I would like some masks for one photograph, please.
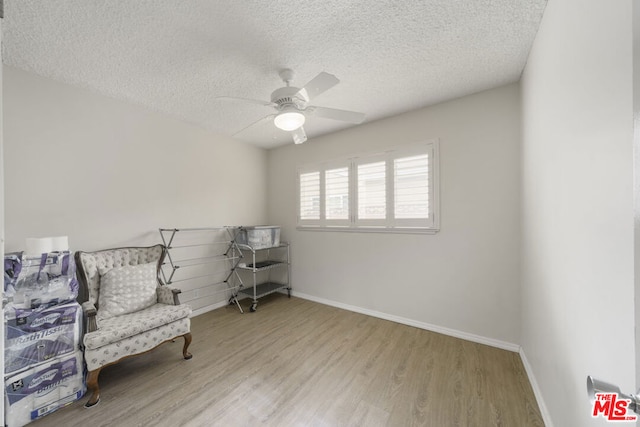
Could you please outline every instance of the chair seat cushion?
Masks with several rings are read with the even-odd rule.
[[[143,353],[150,350],[167,341],[190,332],[190,318],[183,318],[169,324],[161,326],[145,332],[139,335],[135,335],[110,344],[105,345],[96,349],[85,348],[84,355],[88,371],[95,370],[110,364],[119,362],[123,358]],[[178,342],[172,345],[182,348],[183,344],[180,339]]]
[[[131,313],[100,320],[98,324],[98,330],[85,334],[83,342],[87,349],[96,349],[132,336],[138,335],[157,327],[188,317],[191,313],[191,308],[187,305],[183,304],[179,305],[170,305],[158,303],[145,309]]]

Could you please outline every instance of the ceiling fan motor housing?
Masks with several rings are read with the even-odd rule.
[[[294,107],[297,109],[304,109],[305,105],[308,100],[304,98],[304,91],[301,91],[300,88],[289,86],[285,87],[282,87],[272,92],[271,97],[271,102],[277,104],[277,109],[280,110],[284,109],[288,107]]]

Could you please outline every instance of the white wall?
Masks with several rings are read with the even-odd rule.
[[[634,234],[635,286],[635,311],[636,345],[636,354],[640,356],[640,172],[640,65],[640,2],[634,2],[632,6],[633,10],[633,102],[634,128],[634,204],[635,208],[634,217],[635,230]],[[640,358],[636,357],[636,389],[640,388]]]
[[[292,243],[292,275],[294,292],[311,298],[373,312],[421,326],[443,330],[509,347],[519,342],[519,203],[519,137],[519,88],[514,84],[311,140],[300,146],[289,145],[269,152],[268,222],[283,226],[283,237]],[[296,166],[434,138],[440,139],[441,231],[434,235],[296,231]]]
[[[266,152],[144,108],[4,66],[5,217],[7,251],[23,250],[26,237],[68,235],[72,250],[92,250],[129,245],[150,245],[160,242],[159,227],[195,227],[263,223],[266,217]],[[196,309],[208,301],[200,301],[193,304]]]
[[[4,177],[3,154],[3,122],[2,113],[4,101],[2,85],[3,79],[2,67],[0,67],[0,257],[4,260],[4,243],[5,239],[4,228],[5,224],[4,217]],[[3,378],[4,376],[4,339],[0,341],[0,364],[3,368]],[[3,4],[0,4],[0,47],[2,44],[2,27],[4,16]],[[4,419],[4,399],[0,399],[0,415],[1,419]],[[4,321],[0,327],[0,333],[4,338]],[[4,275],[2,281],[2,290],[0,293],[4,295]],[[4,319],[4,306],[1,311]],[[1,63],[2,55],[0,51],[0,61]]]
[[[586,375],[619,384],[625,392],[635,391],[634,316],[634,279],[633,178],[631,0],[558,0],[549,2],[522,79],[523,131],[522,233],[523,237],[522,345],[551,420],[557,426],[605,425],[606,421],[591,419],[591,406],[586,393]]]

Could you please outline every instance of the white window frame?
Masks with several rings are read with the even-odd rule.
[[[320,228],[349,227],[352,217],[352,199],[353,195],[350,186],[349,189],[348,215],[346,219],[326,219],[326,189],[325,187],[326,171],[342,168],[347,168],[349,175],[349,181],[351,181],[352,171],[349,160],[326,162],[315,165],[310,165],[299,168],[296,177],[297,209],[298,226],[305,229]],[[313,172],[319,172],[320,190],[319,201],[320,219],[303,219],[300,210],[301,206],[300,193],[300,175]]]
[[[439,157],[439,140],[431,140],[416,144],[389,149],[383,152],[363,153],[334,161],[301,166],[297,170],[296,180],[297,206],[297,230],[325,231],[374,232],[413,233],[434,234],[440,230]],[[429,195],[428,204],[429,208],[428,219],[396,219],[394,213],[395,206],[394,195],[395,190],[394,173],[394,159],[416,156],[427,153],[429,159],[428,168]],[[362,219],[358,217],[358,182],[357,171],[358,165],[377,162],[386,161],[385,181],[386,199],[386,219]],[[349,169],[349,220],[326,220],[326,214],[325,171],[347,166]],[[302,220],[300,210],[300,175],[309,172],[320,172],[320,218],[316,220]]]
[[[434,192],[438,186],[434,185],[436,175],[432,169],[436,163],[436,150],[433,144],[424,148],[413,147],[409,149],[399,150],[390,159],[390,163],[397,159],[427,154],[429,159],[428,166],[428,176],[429,210],[427,219],[402,219],[393,217],[391,220],[394,227],[398,228],[407,227],[432,228],[436,225],[440,226],[436,221],[437,216],[434,207],[439,201],[439,196],[436,196],[438,201],[434,201]],[[388,177],[388,185],[392,185],[395,197],[395,176]],[[387,201],[395,206],[395,199],[389,200]],[[391,210],[395,213],[395,209]]]
[[[299,168],[296,178],[297,207],[298,212],[297,213],[298,226],[311,227],[317,227],[321,226],[322,213],[324,210],[322,194],[320,190],[322,187],[322,182],[324,178],[324,175],[320,168],[311,167],[307,168]],[[319,174],[319,217],[316,219],[302,219],[301,206],[301,192],[300,179],[301,175],[316,172]]]
[[[352,201],[353,195],[350,186],[353,172],[349,160],[345,160],[343,161],[335,161],[324,163],[321,172],[321,187],[320,191],[321,197],[321,224],[326,227],[347,227],[351,224],[352,211]],[[349,174],[348,189],[348,195],[349,199],[348,204],[348,214],[346,219],[326,219],[326,213],[327,208],[326,203],[327,199],[326,188],[326,176],[325,172],[331,170],[340,169],[342,168],[346,168]]]
[[[388,162],[388,155],[384,154],[377,154],[373,155],[358,157],[352,159],[353,171],[353,182],[352,191],[354,195],[353,200],[353,213],[352,225],[357,228],[376,227],[387,227],[391,225],[388,221],[390,214],[391,216],[389,201],[389,176],[390,170]],[[358,168],[361,165],[375,163],[379,163],[385,161],[385,206],[386,214],[384,219],[360,219],[358,206],[359,198],[359,191]]]

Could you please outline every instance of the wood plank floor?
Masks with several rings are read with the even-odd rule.
[[[543,426],[542,418],[518,354],[296,298],[275,294],[261,300],[257,312],[241,314],[236,307],[225,307],[192,318],[193,341],[190,350],[194,356],[188,362],[181,358],[182,340],[165,344],[151,352],[104,369],[100,376],[101,402],[90,410],[82,407],[86,398],[30,424],[35,427],[58,426],[341,426]]]

